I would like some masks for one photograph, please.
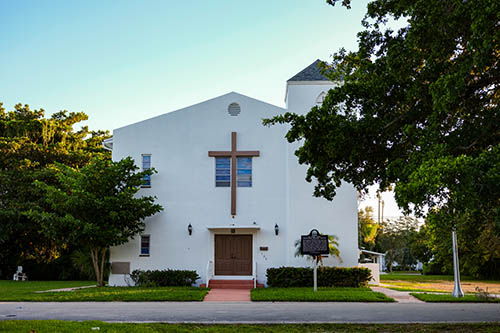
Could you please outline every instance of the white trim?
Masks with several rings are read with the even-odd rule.
[[[287,85],[335,85],[336,83],[332,81],[327,80],[323,80],[321,81],[287,81]]]
[[[215,256],[215,235],[246,235],[242,233],[227,233],[228,229],[233,229],[231,228],[236,226],[230,226],[229,228],[224,226],[222,229],[209,229],[212,227],[206,227],[211,231],[226,231],[221,233],[211,232],[210,235],[210,243],[212,247],[211,256],[209,260],[213,263],[213,272],[212,277],[222,279],[233,279],[252,280],[254,277],[254,269],[256,262],[257,258],[256,239],[256,233],[251,233],[252,241],[252,271],[251,275],[246,276],[240,275],[231,275],[227,276],[221,275],[216,275],[215,272],[216,259]],[[253,230],[248,231],[253,232],[260,230],[260,227],[256,226],[253,226]],[[248,230],[250,227],[240,227],[239,230]]]
[[[360,249],[360,252],[368,254],[371,254],[380,256],[384,256],[387,255],[383,253],[379,253],[377,252],[371,251]]]
[[[112,151],[113,149],[113,137],[111,137],[102,141],[103,148],[109,151]]]
[[[233,225],[235,226],[207,226],[207,229],[211,231],[219,231],[224,230],[237,229],[239,230],[244,229],[257,231],[261,229],[260,226],[254,225],[243,226],[239,226]]]
[[[213,275],[213,279],[222,280],[252,280],[253,278],[253,276],[251,275],[247,276],[239,275]]]

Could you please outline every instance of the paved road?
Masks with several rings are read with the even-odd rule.
[[[431,304],[359,303],[294,303],[282,302],[278,303],[264,302],[245,303],[171,302],[66,302],[62,303],[48,302],[41,303],[13,302],[1,302],[0,307],[0,320],[13,319],[47,319],[74,320],[78,321],[89,320],[143,322],[154,322],[227,323],[323,323],[327,322],[336,323],[398,323],[419,322],[423,323],[442,322],[496,322],[500,322],[500,304],[453,304],[449,303]]]

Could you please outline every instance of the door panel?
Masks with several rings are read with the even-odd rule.
[[[252,235],[215,235],[215,275],[252,275]]]

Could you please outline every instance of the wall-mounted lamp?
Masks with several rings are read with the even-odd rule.
[[[191,224],[190,223],[188,226],[188,232],[191,237],[193,230],[193,228]]]
[[[275,232],[276,237],[279,233],[279,227],[276,223],[274,228]]]

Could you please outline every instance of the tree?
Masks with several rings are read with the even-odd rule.
[[[412,243],[418,232],[418,222],[416,219],[409,217],[401,217],[395,220],[390,220],[382,222],[380,233],[378,234],[376,242],[378,251],[385,253],[385,264],[391,273],[395,262],[401,267],[406,270],[411,270],[412,266],[417,263],[417,259],[412,250]]]
[[[358,211],[358,247],[368,250],[373,250],[375,246],[376,239],[379,230],[379,226],[373,218],[373,209],[371,206],[367,206],[364,210],[362,209]]]
[[[363,24],[364,30],[358,33],[358,50],[349,52],[343,49],[334,54],[332,63],[322,65],[325,74],[333,81],[342,80],[343,84],[330,90],[322,105],[314,107],[306,116],[289,113],[266,120],[264,124],[289,123],[291,127],[286,136],[290,142],[303,140],[303,144],[296,152],[300,163],[309,165],[306,177],[307,181],[317,180],[314,194],[332,200],[342,180],[352,183],[359,191],[365,191],[371,185],[378,185],[382,191],[393,183],[396,201],[407,212],[425,213],[427,207],[431,208],[431,214],[456,216],[455,221],[491,227],[484,237],[492,239],[500,234],[500,112],[498,103],[500,96],[500,30],[497,25],[500,2],[493,0],[460,1],[452,0],[373,0],[368,5]],[[394,32],[386,23],[394,19],[404,26]],[[490,252],[492,258],[500,259],[498,254]],[[349,6],[350,0],[344,0],[343,5]],[[333,6],[338,0],[327,0]],[[467,220],[461,216],[475,216]]]
[[[54,173],[46,169],[47,165],[57,162],[65,164],[75,168],[84,166],[93,158],[110,159],[110,153],[102,148],[102,140],[110,136],[107,132],[99,131],[90,131],[86,126],[76,131],[72,128],[79,122],[87,119],[87,115],[81,112],[77,113],[62,111],[56,113],[46,119],[44,109],[31,110],[28,105],[16,104],[14,110],[7,113],[0,102],[0,249],[0,276],[4,277],[11,276],[14,267],[24,259],[35,259],[39,261],[49,261],[58,257],[63,249],[48,238],[41,236],[38,222],[27,218],[26,214],[41,199],[42,195],[38,189],[33,186],[33,181],[40,180],[52,184],[55,180]]]
[[[155,198],[150,196],[135,196],[144,182],[144,177],[152,174],[155,170],[146,170],[138,172],[133,160],[129,157],[118,162],[96,159],[79,170],[59,164],[55,166],[57,178],[57,183],[52,185],[40,181],[36,181],[37,188],[43,191],[45,198],[41,209],[33,209],[30,213],[30,218],[40,221],[44,234],[51,238],[65,244],[72,244],[82,248],[89,248],[98,285],[103,286],[104,261],[109,247],[123,244],[144,230],[145,224],[144,219],[162,210],[161,206],[154,203]]]
[[[448,230],[455,224],[457,228],[457,238],[459,246],[460,268],[463,274],[479,278],[483,278],[494,279],[500,276],[500,232],[498,232],[499,226],[492,223],[492,219],[485,216],[475,216],[471,214],[464,214],[459,217],[452,217],[444,214],[440,214],[436,212],[428,216],[426,220],[426,235],[427,243],[433,256],[431,273],[452,272],[453,267],[452,264],[452,240]],[[457,218],[463,219],[458,221]]]

